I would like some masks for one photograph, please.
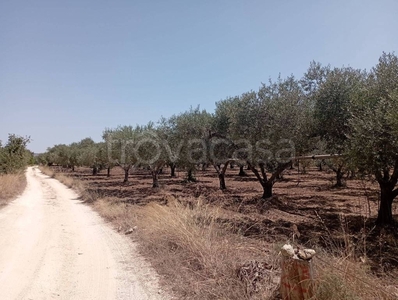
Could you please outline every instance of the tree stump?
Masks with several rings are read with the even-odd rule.
[[[290,245],[284,245],[281,250],[282,256],[282,269],[280,289],[281,295],[283,300],[304,300],[309,299],[314,295],[313,288],[313,276],[311,259],[315,255],[315,251],[311,249],[295,249]]]

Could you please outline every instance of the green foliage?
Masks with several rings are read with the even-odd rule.
[[[323,66],[318,62],[312,61],[306,73],[305,73],[300,81],[300,85],[301,85],[305,93],[310,96],[317,92],[320,86],[326,79],[330,72],[330,66]]]
[[[84,166],[100,168],[107,165],[108,160],[107,155],[107,151],[104,143],[96,143],[90,138],[85,138],[79,142],[70,144],[71,145],[59,144],[47,149],[47,152],[38,156],[36,160],[39,164],[54,165],[58,165],[67,168],[73,168],[76,166]]]
[[[366,77],[365,73],[357,69],[343,67],[339,68],[329,69],[322,81],[312,93],[311,97],[314,103],[314,109],[313,136],[317,137],[321,143],[325,146],[324,151],[330,154],[346,154],[348,145],[347,138],[351,131],[349,123],[351,102],[352,96],[361,85]],[[343,186],[343,175],[347,172],[349,157],[343,156],[338,159],[328,159],[324,160],[325,164],[336,173],[336,186]],[[312,152],[320,151],[315,148]]]
[[[33,153],[27,150],[27,145],[30,141],[30,137],[24,137],[18,136],[14,134],[10,134],[6,146],[2,147],[0,142],[0,173],[4,173],[8,174],[17,172],[24,169],[28,164],[32,163],[33,159]]]
[[[223,135],[227,136],[231,136],[231,121],[232,121],[231,117],[234,110],[236,109],[240,102],[240,97],[236,96],[237,97],[230,97],[222,101],[216,102],[216,107],[214,117],[212,123],[212,128],[217,132]]]
[[[231,98],[220,103],[217,107],[216,114],[216,118],[222,124],[229,124],[228,130],[225,130],[235,142],[239,148],[244,148],[245,144],[248,150],[245,159],[253,165],[257,165],[264,162],[272,172],[278,164],[278,159],[294,156],[295,150],[304,151],[306,141],[304,129],[308,127],[308,119],[310,115],[309,104],[298,82],[292,76],[285,79],[278,78],[276,82],[271,81],[267,84],[263,84],[257,93],[253,91],[243,94],[238,98]],[[237,158],[242,158],[245,156],[241,150]]]
[[[137,162],[135,152],[135,145],[137,136],[141,130],[139,126],[135,128],[131,126],[119,126],[114,129],[106,129],[103,133],[103,138],[105,141],[107,154],[109,158],[109,163],[119,166],[126,170],[130,169],[133,165]]]
[[[336,68],[329,72],[324,81],[314,94],[315,104],[314,118],[315,120],[315,134],[327,143],[327,151],[335,153],[343,153],[346,146],[346,140],[350,130],[349,122],[350,116],[350,108],[352,95],[362,83],[365,75],[361,71],[350,68]]]
[[[145,126],[137,127],[136,130],[137,131],[136,136],[134,152],[136,160],[140,166],[145,167],[151,170],[157,170],[163,166],[167,162],[168,158],[167,152],[165,151],[164,146],[167,136],[162,133],[162,127],[155,128],[154,123],[150,123]]]
[[[351,132],[349,140],[350,142],[350,156],[352,164],[364,175],[373,174],[380,185],[380,203],[377,221],[378,224],[389,224],[394,223],[392,215],[392,205],[394,198],[398,196],[398,188],[396,188],[398,180],[398,137],[397,133],[398,87],[398,59],[396,55],[383,53],[379,60],[379,62],[372,71],[366,83],[357,92],[353,97],[352,114],[350,121]]]
[[[350,127],[352,131],[350,138],[351,147],[350,156],[354,164],[364,173],[373,174],[382,173],[398,167],[398,124],[398,58],[394,55],[384,53],[380,59],[378,64],[372,71],[367,81],[357,92],[353,97],[353,105],[351,110]]]
[[[166,132],[172,132],[169,141],[170,146],[173,146],[176,162],[180,166],[189,169],[194,169],[197,163],[207,163],[207,149],[205,140],[211,130],[212,119],[212,115],[205,110],[201,110],[198,106],[196,109],[191,108],[187,111],[178,115],[172,116],[169,120]]]

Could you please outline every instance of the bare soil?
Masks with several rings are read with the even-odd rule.
[[[166,167],[159,176],[160,188],[152,188],[152,178],[148,170],[132,169],[128,184],[123,184],[123,171],[116,166],[111,172],[111,177],[106,177],[106,169],[96,176],[91,175],[91,169],[78,167],[74,173],[63,169],[65,173],[88,183],[88,189],[102,197],[109,197],[115,201],[137,205],[145,205],[150,202],[167,203],[168,196],[173,196],[182,201],[188,201],[200,197],[221,209],[219,224],[233,224],[232,230],[244,236],[273,243],[290,240],[309,247],[320,247],[340,253],[342,249],[355,253],[358,259],[369,259],[373,271],[380,274],[397,271],[398,263],[398,231],[394,228],[375,228],[374,223],[377,214],[379,194],[377,183],[366,180],[346,180],[346,188],[334,188],[334,173],[310,168],[306,174],[300,173],[295,169],[285,171],[281,180],[274,185],[274,197],[267,200],[261,199],[262,189],[255,177],[247,170],[248,176],[238,176],[239,168],[228,169],[226,176],[227,190],[221,192],[216,172],[210,167],[204,171],[197,171],[195,175],[198,182],[189,182],[185,180],[186,172],[177,170],[177,177],[171,178]],[[398,205],[394,203],[393,212],[396,218],[398,214]]]

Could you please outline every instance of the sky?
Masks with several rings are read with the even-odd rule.
[[[382,52],[393,52],[398,50],[398,0],[335,0],[331,1],[303,0],[299,1],[237,0],[67,0],[0,0],[0,140],[6,141],[9,133],[31,137],[30,150],[39,153],[56,144],[70,144],[89,136],[99,143],[103,129],[124,125],[141,125],[180,113],[198,105],[212,113],[217,101],[259,88],[262,83],[278,76],[286,77],[293,74],[299,79],[313,60],[335,67],[350,66],[368,70],[376,64]]]

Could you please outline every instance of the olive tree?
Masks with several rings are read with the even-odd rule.
[[[161,130],[164,128],[160,127],[156,128],[152,122],[150,122],[145,126],[141,126],[136,128],[136,137],[135,148],[134,152],[136,161],[139,166],[144,167],[150,171],[153,180],[152,187],[155,188],[159,187],[159,181],[158,176],[160,171],[167,162],[169,158],[168,154],[165,147],[167,142],[167,135]]]
[[[92,175],[95,176],[101,171],[106,163],[107,155],[105,144],[106,143],[94,143],[94,144],[86,146],[85,147],[80,149],[79,157],[79,161],[80,165],[86,166],[92,168]]]
[[[360,87],[354,95],[350,121],[351,131],[349,136],[350,148],[350,158],[353,163],[363,175],[374,175],[380,187],[380,203],[378,212],[377,223],[381,225],[394,223],[392,212],[392,207],[393,201],[398,195],[398,190],[397,186],[398,178],[398,64],[398,58],[396,55],[383,53],[379,60],[378,64],[372,69],[365,84]]]
[[[166,164],[170,167],[170,176],[175,178],[176,174],[175,171],[178,163],[182,162],[181,158],[179,157],[183,146],[186,141],[180,139],[178,131],[177,122],[177,116],[173,116],[169,119],[162,117],[158,123],[158,133],[161,137],[163,146],[165,153]]]
[[[115,166],[117,165],[115,160],[114,157],[116,156],[114,147],[112,145],[112,136],[111,136],[113,131],[110,129],[105,129],[103,132],[102,136],[103,142],[101,143],[101,147],[103,150],[103,154],[102,152],[103,157],[102,159],[103,165],[107,170],[107,177],[111,177],[111,169]]]
[[[328,167],[336,173],[336,186],[339,187],[343,186],[343,177],[347,170],[347,156],[343,156],[347,151],[347,136],[350,131],[349,119],[350,115],[349,109],[351,104],[351,100],[352,94],[362,82],[365,76],[362,71],[351,68],[342,67],[333,69],[329,71],[325,79],[318,87],[313,96],[315,100],[314,117],[315,124],[314,128],[314,132],[324,143],[326,151],[332,154],[337,154],[342,155],[335,158],[324,160]]]
[[[308,69],[303,76],[299,81],[304,93],[311,98],[315,94],[316,94],[319,88],[326,80],[331,70],[329,65],[325,66],[318,62],[312,61]]]
[[[228,165],[233,163],[239,165],[240,169],[239,175],[242,176],[246,175],[243,169],[246,164],[233,155],[235,151],[236,146],[230,138],[231,136],[231,122],[230,117],[234,110],[234,106],[238,105],[240,100],[239,96],[235,97],[229,97],[216,103],[216,107],[214,115],[212,119],[212,133],[210,133],[207,139],[208,143],[209,159],[218,174],[220,189],[222,190],[226,189],[225,176],[228,166]]]
[[[205,140],[207,145],[208,161],[213,166],[217,173],[219,181],[219,186],[221,190],[226,190],[225,175],[229,165],[237,160],[233,158],[233,153],[235,149],[235,145],[232,142],[216,132],[213,132],[208,135]]]
[[[299,83],[292,76],[285,79],[278,78],[275,83],[270,80],[268,84],[263,84],[257,93],[253,91],[243,94],[232,108],[228,117],[230,135],[235,145],[234,158],[244,160],[248,167],[252,171],[263,188],[263,198],[271,198],[273,186],[283,171],[291,165],[291,159],[296,151],[303,151],[306,125],[308,114],[308,103]]]
[[[119,126],[114,129],[105,129],[103,133],[103,137],[105,141],[106,145],[107,152],[108,158],[108,162],[120,167],[124,170],[124,183],[128,182],[129,171],[136,162],[135,150],[136,136],[139,131],[138,126],[135,128],[131,126]]]
[[[57,144],[52,147],[47,149],[47,154],[46,158],[48,162],[49,165],[53,165],[53,164],[64,167],[65,168],[69,167],[70,153],[68,145],[62,144]]]
[[[169,123],[171,128],[175,131],[174,140],[174,146],[176,146],[174,154],[177,165],[187,170],[187,181],[195,181],[194,174],[197,166],[201,164],[208,164],[206,137],[208,136],[211,126],[211,114],[204,110],[202,110],[198,107],[194,109],[192,107],[191,109],[178,115],[170,116]]]

